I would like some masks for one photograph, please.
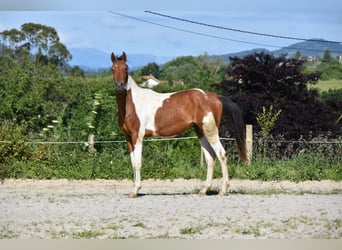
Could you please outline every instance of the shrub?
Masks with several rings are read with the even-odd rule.
[[[321,103],[319,100],[319,94],[317,90],[313,89],[308,89],[307,83],[316,83],[320,77],[320,73],[303,74],[301,70],[303,65],[302,61],[285,57],[284,55],[279,57],[263,53],[256,53],[241,59],[236,57],[231,58],[232,63],[227,68],[228,80],[223,80],[221,84],[216,85],[217,89],[221,90],[223,95],[230,96],[241,107],[244,112],[244,118],[246,123],[253,124],[256,132],[260,131],[256,118],[263,106],[267,107],[273,105],[275,110],[282,110],[282,113],[271,134],[276,135],[282,134],[286,139],[297,139],[301,136],[308,138],[310,131],[317,135],[322,131],[333,131],[332,138],[342,134],[341,125],[335,123],[339,116],[342,108],[342,100],[336,100],[332,102]]]

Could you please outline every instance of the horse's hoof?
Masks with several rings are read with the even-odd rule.
[[[227,194],[225,192],[221,191],[219,191],[218,195],[221,196],[225,196]]]
[[[204,191],[200,191],[198,194],[201,196],[205,196],[206,194],[206,192]]]
[[[138,195],[136,194],[138,193],[133,192],[129,193],[128,197],[129,196],[131,198],[137,198]]]

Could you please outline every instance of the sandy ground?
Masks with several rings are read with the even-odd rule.
[[[141,195],[135,199],[128,198],[127,194],[131,191],[132,180],[102,180],[80,181],[56,180],[6,180],[0,187],[0,238],[25,239],[43,239],[90,238],[104,239],[133,238],[145,239],[166,238],[216,239],[243,239],[258,238],[273,239],[292,238],[299,239],[332,238],[342,239],[342,182],[320,181],[295,183],[287,181],[277,182],[265,182],[242,180],[232,180],[229,195],[222,197],[213,192],[206,196],[196,195],[205,182],[198,180],[185,180],[180,179],[171,181],[149,180],[142,182]],[[218,190],[221,180],[214,180],[214,190]]]

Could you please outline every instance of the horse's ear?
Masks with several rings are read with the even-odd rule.
[[[112,51],[111,56],[111,60],[113,63],[116,62],[116,57]]]
[[[121,57],[124,62],[126,62],[127,61],[127,57],[125,52],[123,52]]]

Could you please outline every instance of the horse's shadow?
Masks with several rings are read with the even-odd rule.
[[[199,190],[195,190],[197,191],[189,192],[185,192],[167,193],[162,192],[160,193],[138,193],[136,198],[141,198],[147,196],[182,196],[195,195],[202,196],[200,195],[199,194]],[[219,191],[215,190],[210,190],[208,191],[207,191],[206,195],[201,195],[204,196],[215,196],[219,194]],[[127,195],[128,197],[128,194]]]

